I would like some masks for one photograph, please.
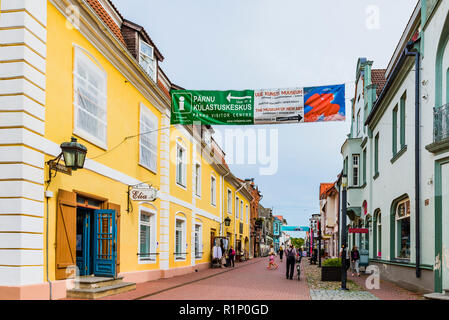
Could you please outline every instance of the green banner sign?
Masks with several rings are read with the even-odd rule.
[[[191,124],[195,122],[200,122],[204,124],[239,124],[244,125],[253,124],[254,114],[254,91],[250,90],[240,91],[196,91],[178,90],[172,93],[172,109],[171,124]]]
[[[203,124],[240,125],[291,123],[325,121],[345,121],[345,89],[343,84],[334,86],[279,89],[268,89],[233,91],[235,90],[219,91],[172,90],[171,95],[172,100],[171,115],[171,124],[192,124],[199,123]]]

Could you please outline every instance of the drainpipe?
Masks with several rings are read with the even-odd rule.
[[[48,269],[49,269],[48,264],[49,266],[48,258],[49,254],[48,247],[49,235],[48,231],[49,217],[49,197],[47,193],[46,194],[46,240],[46,277],[49,284],[49,299],[52,300],[52,283],[49,278],[49,274]]]
[[[415,224],[415,239],[416,261],[416,277],[419,278],[421,277],[420,263],[421,258],[420,241],[420,156],[419,152],[420,148],[420,76],[420,55],[419,51],[413,48],[414,42],[410,41],[407,45],[405,49],[405,56],[415,56],[415,205],[416,209]]]

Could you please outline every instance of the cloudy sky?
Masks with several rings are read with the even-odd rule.
[[[354,81],[356,64],[359,57],[365,57],[374,61],[373,68],[385,68],[389,61],[416,4],[417,0],[219,0],[112,0],[125,18],[143,26],[165,58],[161,66],[171,81],[187,89],[210,90],[280,88],[346,83],[347,122],[292,124],[250,127],[254,129],[278,129],[278,169],[275,175],[259,175],[260,165],[231,165],[234,174],[242,178],[254,178],[263,195],[262,206],[273,207],[275,215],[283,215],[290,225],[307,225],[311,214],[319,212],[319,182],[334,182],[342,166],[340,148],[349,130],[350,105],[349,101],[354,93]],[[215,126],[215,131],[226,129]]]

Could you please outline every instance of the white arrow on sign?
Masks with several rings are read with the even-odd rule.
[[[230,92],[227,97],[228,102],[231,102],[231,99],[239,100],[246,99],[251,99],[252,97],[253,96],[237,97],[233,97]]]

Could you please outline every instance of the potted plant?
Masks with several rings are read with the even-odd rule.
[[[324,261],[323,260],[321,271],[321,280],[324,281],[341,281],[341,260],[338,258],[334,258],[332,259],[328,259]]]

